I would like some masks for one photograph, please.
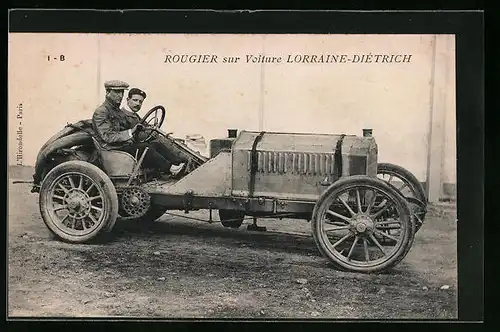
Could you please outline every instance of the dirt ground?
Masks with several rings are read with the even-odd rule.
[[[9,182],[8,251],[8,317],[87,317],[194,318],[299,318],[323,319],[352,318],[387,319],[457,319],[456,211],[454,207],[447,205],[432,208],[424,225],[417,235],[412,249],[404,260],[390,272],[376,275],[341,272],[331,268],[326,259],[320,256],[310,233],[310,223],[297,220],[263,220],[258,223],[267,227],[267,232],[246,231],[247,222],[238,230],[224,228],[220,223],[210,224],[165,214],[152,228],[142,229],[131,223],[117,223],[112,240],[106,243],[87,245],[70,245],[53,239],[43,223],[38,210],[38,195],[30,193],[29,185],[20,184],[12,185],[12,177]],[[197,212],[187,216],[207,218],[207,213]],[[172,211],[183,217],[183,211]]]

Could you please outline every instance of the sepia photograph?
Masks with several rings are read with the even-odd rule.
[[[452,34],[366,34],[186,33],[8,32],[8,138],[7,303],[8,317],[212,319],[296,319],[453,320],[458,318],[456,35]]]

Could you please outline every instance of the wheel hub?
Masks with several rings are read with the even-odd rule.
[[[356,231],[360,233],[364,232],[367,228],[366,224],[365,224],[362,222],[361,222],[356,225]]]
[[[351,225],[353,232],[357,234],[363,234],[368,235],[373,232],[374,227],[374,223],[372,219],[367,215],[363,214],[361,214],[354,217],[352,222]]]
[[[78,218],[82,213],[84,216],[89,209],[90,205],[88,200],[88,196],[84,193],[80,191],[72,191],[67,194],[65,198],[66,206],[71,214],[75,214]]]

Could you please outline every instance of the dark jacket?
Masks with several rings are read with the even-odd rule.
[[[133,140],[129,130],[135,126],[140,120],[139,116],[135,113],[120,109],[118,105],[114,105],[106,99],[103,104],[97,108],[92,117],[92,123],[101,145],[106,148],[119,148],[133,143]]]

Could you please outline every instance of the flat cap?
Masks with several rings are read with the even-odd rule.
[[[104,84],[105,89],[118,90],[126,90],[129,86],[129,84],[125,82],[117,80],[113,80],[109,81],[106,81]]]
[[[132,98],[133,95],[139,95],[143,97],[145,99],[147,95],[146,94],[144,91],[138,88],[131,88],[128,93],[128,97],[131,98]]]

